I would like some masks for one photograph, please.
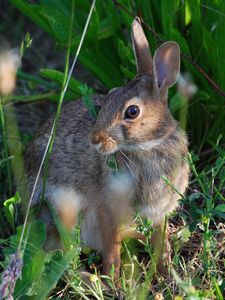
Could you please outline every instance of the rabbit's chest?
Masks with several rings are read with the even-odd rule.
[[[137,184],[137,188],[136,192],[134,196],[135,205],[140,213],[145,218],[151,219],[155,224],[161,221],[165,215],[171,211],[170,202],[170,193],[168,192],[168,188],[165,184],[161,176],[154,174],[151,169],[149,172],[144,172],[139,175]]]
[[[171,209],[169,203],[170,193],[166,185],[163,180],[163,175],[167,175],[167,171],[162,166],[159,161],[152,160],[147,158],[146,160],[137,164],[130,165],[125,167],[127,175],[128,173],[130,178],[132,178],[132,182],[131,186],[133,190],[132,197],[132,203],[144,217],[150,218],[153,222],[159,222],[159,220],[163,218],[165,214],[169,213]]]
[[[139,205],[143,205],[147,203],[150,205],[153,203],[157,202],[157,198],[160,197],[163,192],[165,186],[162,179],[163,174],[163,170],[161,170],[158,168],[154,168],[154,164],[150,162],[146,162],[146,164],[141,166],[140,167],[136,169],[135,173],[136,181],[136,187],[134,195],[135,199],[135,200]]]
[[[141,201],[149,198],[153,198],[157,188],[156,186],[159,182],[163,172],[159,167],[159,165],[155,164],[154,161],[148,160],[143,161],[145,162],[135,161],[131,157],[128,162],[128,156],[126,161],[123,160],[123,162],[120,166],[120,174],[124,174],[126,178],[129,178],[129,180],[132,184],[134,198],[138,198],[140,202]]]

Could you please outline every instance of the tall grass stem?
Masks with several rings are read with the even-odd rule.
[[[10,163],[9,159],[9,155],[7,139],[6,123],[4,114],[3,105],[3,100],[1,96],[0,97],[0,116],[2,131],[3,149],[3,154],[5,161],[6,159],[7,172],[8,182],[10,195],[12,195],[12,190],[13,186],[12,181],[12,175]]]
[[[20,239],[18,247],[18,251],[20,250],[25,230],[32,201],[37,185],[41,172],[43,166],[49,150],[50,145],[53,143],[53,135],[56,129],[56,121],[59,117],[60,109],[57,109],[55,120],[52,127],[51,131],[45,151],[39,168],[33,188],[29,201],[26,214]],[[71,76],[81,48],[90,20],[95,4],[96,0],[93,0],[85,26],[83,32],[74,60],[69,73],[68,77],[65,76],[65,85],[62,91],[59,103],[62,102],[63,99],[65,95],[69,82]],[[75,1],[73,1],[73,7]],[[73,16],[73,11],[72,13],[72,18]]]

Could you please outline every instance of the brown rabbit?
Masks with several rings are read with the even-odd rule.
[[[137,74],[136,78],[124,86],[110,91],[106,97],[94,97],[93,102],[101,107],[96,123],[92,118],[86,108],[82,107],[81,101],[67,103],[62,109],[52,153],[49,160],[47,184],[45,196],[53,206],[67,228],[72,229],[75,223],[78,211],[83,212],[83,220],[81,226],[81,237],[90,246],[102,253],[103,259],[103,273],[108,273],[114,263],[115,277],[119,277],[120,263],[120,250],[121,240],[134,215],[134,207],[138,209],[142,216],[152,219],[156,229],[153,239],[154,246],[162,243],[162,228],[165,216],[170,213],[176,208],[179,197],[164,181],[162,177],[166,176],[180,193],[184,193],[188,183],[189,167],[183,159],[188,152],[186,134],[180,129],[170,113],[167,102],[168,88],[175,84],[180,71],[180,53],[179,46],[174,42],[166,42],[157,49],[152,60],[148,43],[138,18],[132,23],[132,34],[133,46],[137,64]],[[52,116],[42,127],[38,134],[29,147],[26,154],[26,160],[30,185],[32,186],[46,146],[53,120]],[[111,154],[115,154],[118,167],[118,173],[109,167],[108,160]],[[34,204],[39,201],[42,189],[42,179],[39,182],[34,199]]]

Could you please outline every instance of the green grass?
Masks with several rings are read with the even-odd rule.
[[[141,219],[137,214],[135,220],[137,229],[147,237],[146,243],[129,240],[123,241],[122,252],[121,289],[117,289],[112,279],[113,272],[108,276],[101,276],[101,258],[92,250],[85,246],[80,246],[79,225],[69,237],[62,229],[59,219],[55,218],[56,224],[61,234],[62,239],[66,240],[66,252],[59,250],[46,252],[43,248],[46,237],[46,229],[42,221],[32,220],[25,226],[25,238],[21,244],[23,263],[22,276],[17,281],[14,294],[15,299],[80,299],[164,299],[196,299],[223,299],[225,295],[225,195],[224,191],[225,181],[224,119],[225,115],[224,105],[225,99],[217,93],[197,69],[183,58],[182,63],[182,74],[189,73],[198,90],[191,98],[175,87],[170,91],[169,100],[171,111],[188,133],[191,153],[188,159],[192,173],[187,195],[181,195],[180,209],[169,217],[169,230],[172,249],[172,259],[169,278],[165,278],[157,273],[151,261],[154,255],[149,239],[153,233],[150,221]],[[19,89],[23,93],[2,97],[0,105],[1,127],[0,188],[1,194],[0,219],[1,265],[3,270],[7,267],[11,254],[15,253],[20,243],[22,231],[21,214],[17,208],[17,202],[25,200],[18,193],[21,178],[26,175],[17,171],[23,170],[22,151],[26,144],[26,140],[21,140],[13,104],[38,101],[44,99],[58,102],[55,125],[60,115],[66,81],[68,77],[69,63],[76,51],[90,7],[89,0],[65,1],[39,1],[35,4],[29,4],[24,0],[11,0],[9,15],[16,6],[20,10],[21,25],[26,16],[53,39],[57,45],[59,51],[65,51],[66,55],[64,71],[50,68],[40,69],[40,75],[27,73],[22,69],[18,71]],[[188,55],[225,91],[224,55],[225,37],[225,2],[221,0],[152,1],[136,0],[138,1],[122,0],[118,1],[133,14],[140,13],[144,20],[159,36],[161,40],[174,40],[178,42],[183,53]],[[97,82],[102,91],[121,85],[135,75],[135,63],[130,42],[130,27],[133,17],[111,1],[98,0],[79,57],[80,64],[92,73],[93,82]],[[84,84],[77,79],[75,67],[74,77],[70,80],[65,97],[65,102],[83,96],[83,102],[95,118],[97,113],[90,99],[96,88]],[[146,33],[153,52],[160,40],[146,28]],[[25,57],[30,50],[31,38],[27,35],[23,41],[21,52]],[[89,285],[85,281],[85,270],[92,274]],[[21,41],[24,34],[20,26],[16,33]],[[10,142],[15,138],[20,148]],[[8,119],[7,110],[12,112],[12,118]],[[49,150],[49,156],[54,139],[54,133]],[[17,185],[14,189],[12,182],[13,177]],[[28,94],[24,82],[30,86]],[[75,9],[71,9],[71,5],[75,1]],[[40,89],[33,89],[38,84]],[[106,289],[105,283],[111,288]],[[166,177],[165,182],[170,185]]]

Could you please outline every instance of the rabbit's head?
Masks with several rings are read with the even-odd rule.
[[[167,42],[162,44],[156,51],[153,57],[151,55],[148,42],[138,18],[136,18],[132,25],[132,35],[133,47],[137,65],[137,74],[136,78],[123,87],[115,88],[106,96],[105,103],[99,113],[95,126],[90,135],[91,144],[100,152],[104,154],[109,154],[121,149],[136,151],[147,150],[158,144],[174,130],[175,123],[168,109],[167,100],[168,88],[175,84],[179,75],[180,65],[180,53],[179,46],[174,42]]]

